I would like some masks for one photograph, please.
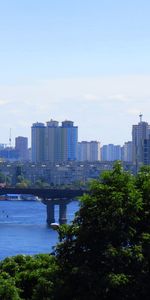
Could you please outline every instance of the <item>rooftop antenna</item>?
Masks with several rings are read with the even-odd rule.
[[[139,118],[140,116],[140,124],[142,122],[142,118],[143,116],[140,112]]]
[[[11,149],[11,129],[10,127],[9,138],[9,146]]]

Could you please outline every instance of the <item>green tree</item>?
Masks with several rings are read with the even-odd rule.
[[[49,188],[50,186],[50,184],[46,182],[45,182],[43,178],[38,179],[35,183],[34,186],[38,188]]]
[[[15,257],[7,258],[0,263],[0,299],[8,300],[15,300],[19,299],[28,300],[104,300],[148,300],[150,297],[150,190],[150,168],[144,167],[136,177],[128,173],[123,171],[121,166],[118,162],[112,171],[104,173],[100,179],[92,182],[89,194],[85,194],[81,199],[81,205],[71,225],[63,225],[58,228],[60,242],[56,247],[54,256],[46,254],[47,255],[26,256],[20,255]]]
[[[4,261],[0,262],[0,299],[5,300],[17,300],[21,299],[25,300],[54,300],[60,298],[54,298],[55,290],[57,291],[57,285],[59,285],[58,268],[55,257],[48,254],[38,254],[40,255],[30,256],[18,255],[14,257],[6,258]]]
[[[5,279],[1,278],[1,275],[0,277],[0,299],[5,300],[21,300],[20,296],[19,295],[19,289],[16,287],[15,286],[14,281],[11,279]]]
[[[0,183],[5,183],[5,175],[4,174],[0,172]]]
[[[11,186],[12,182],[12,177],[9,175],[7,175],[6,178],[6,184],[7,186]]]
[[[31,186],[31,184],[30,180],[29,180],[25,178],[23,177],[25,176],[19,175],[17,178],[17,180],[16,187],[21,188],[26,188]]]
[[[143,166],[138,174],[137,173],[136,180],[136,184],[137,190],[138,188],[141,193],[143,202],[143,209],[141,214],[140,215],[140,231],[150,233],[150,166]]]
[[[61,274],[63,281],[62,287],[60,289],[60,299],[73,299],[71,300],[89,299],[93,300],[98,299],[118,300],[133,299],[149,299],[150,293],[148,285],[150,280],[148,255],[149,237],[143,230],[139,235],[139,227],[141,227],[141,222],[144,209],[142,193],[136,182],[135,178],[127,172],[123,172],[121,166],[118,162],[114,167],[113,171],[103,174],[101,179],[93,182],[91,186],[90,194],[82,196],[81,203],[81,207],[72,225],[67,225],[59,227],[60,243],[56,248],[56,253],[61,270]]]

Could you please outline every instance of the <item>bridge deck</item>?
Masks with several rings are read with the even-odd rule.
[[[11,194],[30,194],[36,196],[37,196],[40,198],[60,199],[66,198],[67,199],[73,199],[81,196],[89,191],[80,189],[73,190],[69,189],[48,189],[30,188],[25,188],[7,187],[3,187],[5,188],[0,188],[0,195]]]

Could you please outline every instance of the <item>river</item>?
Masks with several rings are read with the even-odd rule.
[[[50,253],[58,241],[58,235],[56,231],[48,227],[46,223],[46,206],[38,201],[0,201],[0,260],[4,259],[5,257],[12,256],[19,254],[28,254],[32,255],[40,253]],[[75,212],[78,210],[79,204],[77,201],[72,201],[67,207],[67,218],[69,223],[73,220]],[[55,206],[55,221],[58,222],[59,209],[58,206]]]

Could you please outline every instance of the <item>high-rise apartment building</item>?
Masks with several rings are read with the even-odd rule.
[[[60,157],[62,161],[73,161],[77,160],[77,152],[78,134],[78,127],[73,125],[75,124],[71,121],[69,121],[67,120],[62,122],[62,126],[60,128],[61,133],[60,135],[61,145],[60,149],[61,149]]]
[[[103,145],[101,149],[101,160],[104,161],[112,161],[121,160],[121,146],[119,145],[109,144],[107,145]]]
[[[42,123],[37,123],[33,124],[32,129],[32,160],[36,162],[58,162],[75,161],[77,158],[77,151],[78,131],[78,127],[73,125],[75,124],[71,121],[63,121],[60,127],[58,121],[51,120],[46,123],[48,125],[46,126]]]
[[[144,141],[149,139],[150,130],[150,126],[147,122],[143,122],[142,119],[142,115],[140,115],[140,121],[137,125],[133,125],[132,128],[132,160],[133,162],[139,169],[140,165],[144,164]]]
[[[80,141],[82,142],[78,142],[78,160],[81,161],[88,161],[89,157],[89,142],[85,141]]]
[[[45,160],[48,162],[52,162],[59,161],[58,153],[58,149],[60,149],[59,140],[59,123],[57,121],[51,120],[47,122],[47,125],[45,129]]]
[[[144,142],[144,165],[150,165],[150,136],[149,139],[145,139]]]
[[[122,161],[128,162],[132,162],[132,141],[127,141],[129,142],[125,142],[122,148]]]
[[[90,144],[90,161],[100,161],[101,157],[100,159],[100,142],[96,141],[91,141]]]
[[[45,127],[44,123],[41,123],[37,122],[32,125],[31,134],[31,141],[32,157],[32,161],[37,163],[40,162],[44,162],[45,160],[45,148],[46,144],[45,137]]]
[[[28,159],[28,138],[26,137],[19,136],[15,138],[15,148],[18,153],[19,159],[19,160],[23,161],[27,161]]]
[[[91,142],[86,141],[82,141],[78,143],[78,160],[81,161],[99,161],[100,159],[100,142],[96,141],[89,141]]]

